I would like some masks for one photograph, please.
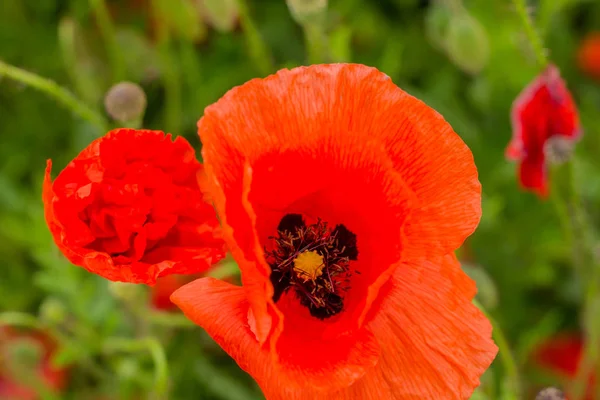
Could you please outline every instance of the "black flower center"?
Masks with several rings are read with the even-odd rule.
[[[300,214],[287,214],[279,222],[277,237],[270,237],[275,243],[272,251],[266,251],[267,260],[272,270],[270,278],[274,288],[273,300],[277,302],[284,293],[293,290],[302,305],[308,308],[312,316],[323,320],[337,314],[344,309],[344,294],[349,289],[350,275],[359,272],[350,270],[350,261],[356,260],[358,256],[356,235],[340,224],[329,230],[328,224],[320,220],[308,226]]]

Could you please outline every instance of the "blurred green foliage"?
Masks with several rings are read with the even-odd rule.
[[[312,31],[295,22],[283,0],[231,0],[218,4],[213,0],[36,0],[1,0],[0,5],[0,60],[53,80],[70,90],[90,107],[103,113],[103,96],[112,85],[124,79],[141,84],[149,100],[142,127],[183,134],[199,149],[195,126],[204,109],[231,88],[250,79],[311,61],[364,63],[381,69],[398,85],[439,111],[472,148],[483,186],[483,219],[461,253],[486,292],[481,299],[506,333],[527,388],[552,383],[527,363],[534,344],[559,331],[580,329],[582,286],[573,271],[573,255],[552,205],[518,189],[514,166],[506,162],[503,153],[511,132],[509,113],[513,99],[539,70],[509,0],[465,0],[462,18],[458,23],[454,14],[461,1],[378,0],[331,0],[325,22]],[[64,261],[53,244],[44,221],[40,193],[45,160],[52,157],[57,171],[102,132],[98,127],[77,118],[45,95],[0,75],[0,252],[4,264],[0,271],[0,310],[36,314],[60,339],[61,348],[53,361],[58,365],[71,365],[69,385],[61,399],[131,399],[146,398],[251,400],[262,398],[257,386],[198,328],[192,327],[179,315],[150,310],[147,289],[139,286],[133,298],[123,298],[102,279]],[[600,207],[600,163],[600,85],[579,73],[574,60],[578,43],[587,32],[600,28],[600,2],[589,0],[539,0],[532,11],[551,58],[560,68],[580,108],[585,135],[576,150],[575,167],[591,224],[598,226]],[[499,398],[506,373],[497,361],[484,378],[480,398]],[[155,374],[161,345],[169,362],[167,395]],[[156,337],[157,343],[140,341],[144,337]]]

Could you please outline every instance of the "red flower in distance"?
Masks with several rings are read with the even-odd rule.
[[[49,337],[41,333],[33,332],[22,332],[0,326],[0,398],[8,400],[34,400],[39,398],[32,380],[36,380],[35,384],[41,385],[54,392],[59,392],[67,385],[67,370],[63,368],[56,368],[51,365],[51,358],[55,350],[55,344]],[[11,353],[22,344],[40,352],[38,361],[34,359],[35,365],[23,365],[16,368],[15,363],[23,363],[23,361],[14,359],[15,355]],[[27,376],[22,376],[26,369]]]
[[[573,333],[565,333],[548,340],[540,345],[536,350],[534,354],[534,361],[540,366],[566,378],[568,382],[574,380],[577,376],[578,369],[580,365],[583,348],[583,342],[580,334]],[[585,400],[593,400],[593,396],[595,384],[595,378],[591,375],[588,383]]]
[[[94,141],[73,160],[52,183],[50,175],[51,161],[47,166],[43,192],[46,220],[57,246],[72,263],[113,281],[154,284],[157,278],[170,274],[188,274],[202,272],[225,256],[224,246],[213,207],[206,203],[198,183],[198,175],[203,173],[202,165],[196,160],[194,150],[183,137],[172,140],[171,136],[158,131],[123,129],[117,129]]]
[[[232,90],[207,110],[198,124],[210,191],[221,221],[225,239],[241,269],[243,288],[209,278],[198,279],[175,292],[171,298],[190,319],[201,326],[256,380],[269,400],[406,399],[467,399],[496,354],[489,323],[471,301],[476,291],[474,283],[463,273],[453,252],[475,228],[480,218],[480,186],[471,152],[438,113],[395,86],[385,74],[360,64],[315,65],[280,72],[264,79],[256,79]]]
[[[577,53],[577,62],[579,69],[594,79],[600,80],[600,32],[593,32],[586,36],[579,46]]]
[[[560,75],[558,68],[550,64],[541,74],[522,91],[513,104],[511,118],[513,134],[512,139],[507,148],[506,155],[509,159],[519,161],[519,177],[520,183],[523,188],[534,192],[542,198],[548,195],[547,158],[549,149],[553,153],[560,153],[562,149],[580,137],[581,131],[577,109],[570,93]]]

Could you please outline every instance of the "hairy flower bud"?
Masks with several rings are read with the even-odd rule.
[[[548,161],[552,164],[560,165],[566,162],[570,159],[572,154],[574,150],[575,145],[574,141],[570,138],[559,135],[556,135],[549,138],[544,145],[544,153]]]
[[[536,400],[565,400],[566,398],[564,394],[561,390],[558,389],[553,387],[549,387],[542,390],[538,393],[535,399]]]
[[[142,118],[146,108],[147,102],[146,96],[142,88],[137,84],[130,82],[120,82],[112,87],[107,93],[104,100],[105,107],[108,114],[115,120],[119,122],[128,122],[138,120]]]

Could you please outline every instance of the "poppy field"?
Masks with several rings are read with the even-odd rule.
[[[414,400],[600,400],[600,24],[600,2],[593,0],[41,0],[0,2],[0,230],[0,400],[166,400]]]

